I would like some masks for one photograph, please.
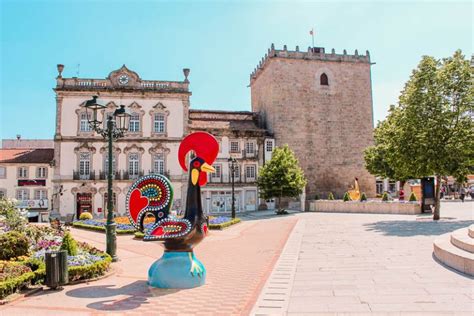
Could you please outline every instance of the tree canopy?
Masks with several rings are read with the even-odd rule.
[[[261,198],[267,199],[276,197],[280,199],[283,197],[296,197],[302,193],[306,183],[303,171],[299,166],[298,161],[293,152],[287,145],[280,147],[276,147],[273,152],[271,160],[262,167],[260,169],[257,181]]]
[[[461,179],[468,174],[474,164],[474,125],[472,116],[473,111],[474,91],[472,80],[473,69],[468,61],[459,50],[451,57],[438,60],[429,56],[424,56],[406,84],[400,95],[398,105],[391,107],[387,118],[376,127],[374,135],[375,145],[367,148],[365,152],[366,167],[372,174],[397,180],[405,180],[409,178],[418,178],[435,175],[437,179],[436,204],[434,218],[439,219],[439,185],[441,181],[441,177],[451,175]]]

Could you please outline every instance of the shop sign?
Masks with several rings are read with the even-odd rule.
[[[18,180],[18,185],[19,187],[26,186],[46,186],[46,180],[42,179],[44,180],[39,179],[41,180],[25,179],[21,179],[23,180]]]

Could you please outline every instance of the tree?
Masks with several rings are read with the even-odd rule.
[[[440,61],[432,57],[424,56],[417,68],[413,72],[401,93],[397,106],[392,106],[385,121],[379,123],[374,133],[375,145],[366,149],[365,158],[367,168],[372,174],[391,178],[397,180],[403,180],[434,175],[436,178],[434,220],[438,220],[440,216],[440,186],[442,177],[450,175],[460,178],[464,178],[474,164],[474,123],[469,113],[473,111],[474,90],[472,84],[472,68],[460,51],[456,51],[453,56]]]
[[[281,197],[297,197],[303,192],[306,182],[303,171],[299,166],[298,161],[293,152],[287,145],[281,147],[276,147],[273,152],[271,160],[262,167],[260,168],[257,183],[261,197],[265,199],[276,198],[278,199],[278,207],[281,212]]]

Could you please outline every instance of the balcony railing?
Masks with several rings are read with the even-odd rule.
[[[107,180],[108,174],[108,173],[104,171],[100,171],[99,174],[99,180]],[[121,180],[121,172],[119,171],[115,171],[112,175],[112,179],[115,180]]]
[[[144,171],[142,170],[140,171],[137,172],[139,173],[131,173],[128,171],[123,171],[122,176],[122,180],[133,180],[138,179],[138,178],[143,176],[144,175]]]
[[[169,170],[162,173],[151,170],[148,170],[148,175],[160,174],[168,178],[169,180],[170,178],[170,172]]]
[[[73,170],[73,180],[95,180],[95,171],[91,171],[87,174],[83,173],[78,172],[80,171]]]

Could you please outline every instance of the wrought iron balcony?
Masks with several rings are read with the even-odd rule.
[[[95,171],[89,171],[89,173],[80,173],[79,171],[75,170],[73,170],[73,180],[95,180]]]

